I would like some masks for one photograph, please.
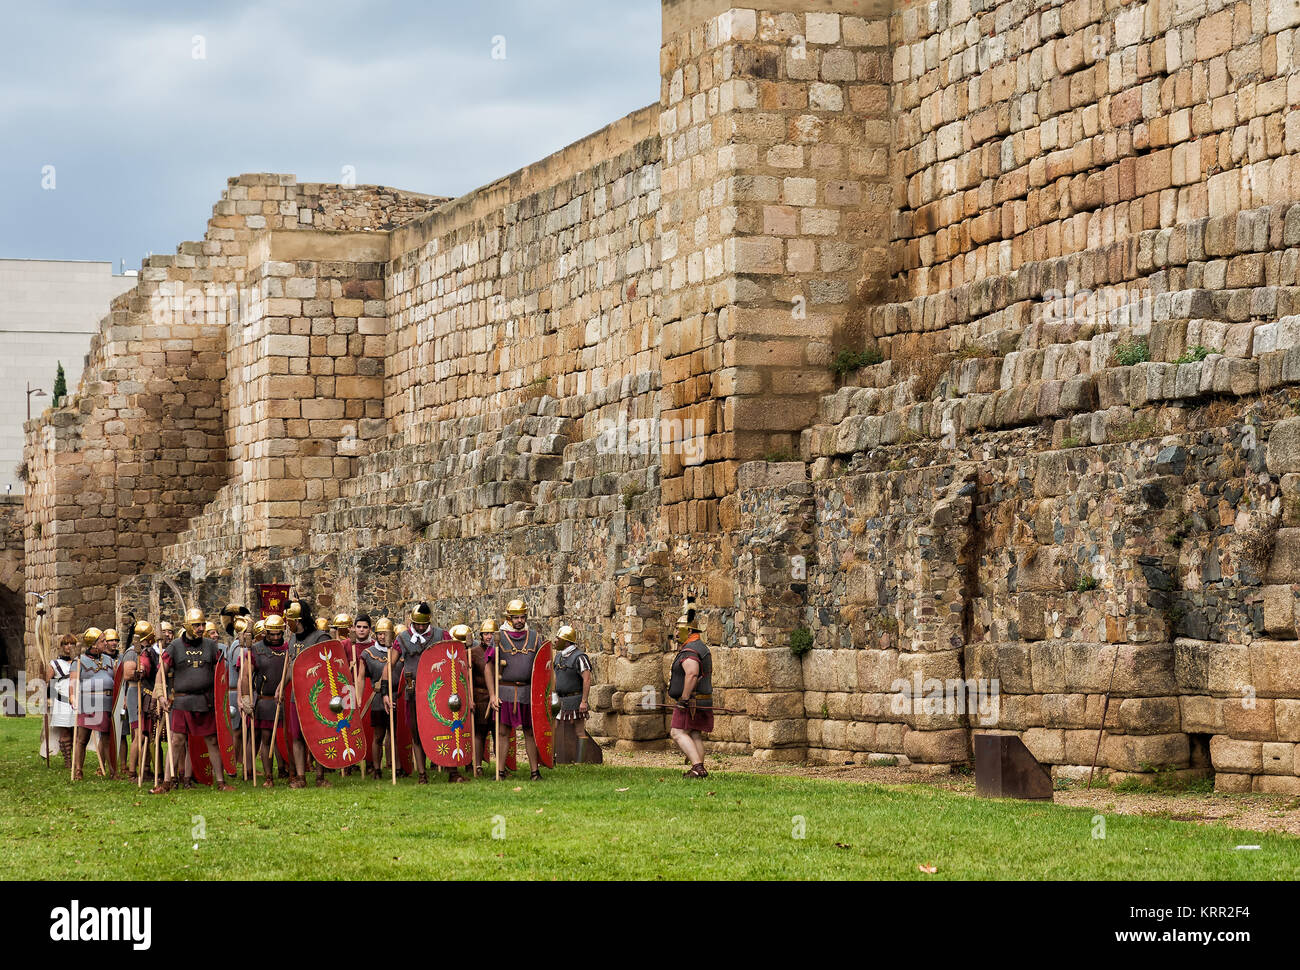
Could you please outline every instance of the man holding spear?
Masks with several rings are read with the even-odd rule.
[[[255,640],[251,649],[240,658],[240,707],[242,712],[252,720],[257,742],[256,756],[261,758],[265,776],[262,787],[274,788],[276,750],[275,735],[279,728],[280,710],[280,699],[287,674],[288,647],[285,642],[286,622],[281,616],[272,614],[263,621],[263,632],[260,640]]]

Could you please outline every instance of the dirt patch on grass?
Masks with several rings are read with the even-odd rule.
[[[1119,792],[1104,788],[1085,789],[1077,785],[1055,791],[1054,804],[1089,809],[1104,814],[1143,816],[1199,824],[1220,825],[1250,831],[1283,833],[1300,836],[1300,797],[1280,795],[1203,793]],[[950,771],[946,766],[813,765],[759,761],[748,755],[708,755],[705,764],[711,774],[733,772],[906,786],[922,785],[975,797],[974,775]],[[606,763],[682,771],[686,766],[682,757],[673,751],[606,754]]]

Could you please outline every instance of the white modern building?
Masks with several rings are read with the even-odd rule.
[[[62,362],[69,394],[73,393],[82,374],[92,335],[98,332],[100,322],[108,313],[112,299],[136,284],[136,276],[114,276],[111,262],[0,259],[0,494],[20,494],[24,486],[16,475],[23,453],[23,428],[28,406],[27,386],[45,392],[45,397],[31,396],[31,412],[34,416],[50,404],[57,368]]]

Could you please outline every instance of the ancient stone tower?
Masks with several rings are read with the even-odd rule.
[[[700,598],[719,674],[721,744],[778,759],[965,761],[974,731],[1015,732],[1060,774],[1091,763],[1106,692],[1113,692],[1099,759],[1115,773],[1213,769],[1220,789],[1300,791],[1300,664],[1295,593],[1300,575],[1300,131],[1294,46],[1300,0],[1107,2],[776,0],[753,10],[728,0],[664,0],[661,100],[547,159],[455,201],[379,188],[298,184],[291,175],[232,178],[202,239],[145,265],[138,288],[113,304],[75,399],[27,426],[26,584],[50,595],[56,631],[140,610],[176,614],[166,577],[208,608],[254,599],[256,584],[284,580],[321,604],[397,614],[427,595],[444,618],[496,615],[506,597],[522,594],[545,623],[574,622],[597,658],[596,732],[626,746],[662,740],[665,718],[642,703],[664,681],[667,634],[686,594]]]

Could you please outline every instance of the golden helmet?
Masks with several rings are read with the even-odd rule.
[[[403,624],[398,624],[395,629],[395,635],[400,636],[405,633],[409,632],[409,628]]]
[[[234,621],[234,629],[236,635],[242,635],[249,627],[249,620],[245,617],[239,616]]]
[[[174,639],[175,627],[171,622],[167,621],[162,621],[159,625],[160,633],[165,636],[170,634]]]
[[[353,625],[353,619],[348,613],[341,613],[335,616],[331,625],[333,629],[350,629]]]
[[[103,632],[103,635],[106,643],[116,643],[120,642],[119,632],[111,627]]]
[[[508,617],[522,617],[527,616],[528,612],[526,603],[520,599],[514,599],[509,602],[505,612]]]
[[[572,644],[577,644],[577,632],[571,625],[565,625],[560,628],[557,635],[558,640]]]
[[[136,622],[133,628],[133,634],[135,638],[146,642],[152,640],[154,633],[152,624],[145,620],[141,620]]]
[[[286,624],[285,620],[281,615],[273,614],[267,617],[263,622],[264,634],[284,633],[286,629]]]
[[[395,628],[393,620],[385,616],[380,618],[375,622],[374,630],[376,633],[387,632],[394,632]]]
[[[295,621],[301,618],[302,614],[302,604],[298,601],[294,601],[290,603],[284,615],[285,620]]]
[[[412,623],[426,624],[432,622],[432,612],[429,606],[426,602],[422,602],[412,610],[410,615],[410,619]]]
[[[499,629],[497,622],[493,619],[489,618],[484,620],[481,624],[480,629],[480,633],[496,633]]]
[[[103,634],[99,628],[91,627],[84,632],[82,638],[83,642],[86,647],[92,646],[97,643]]]
[[[218,629],[215,623],[211,621],[207,621],[204,625],[204,635],[214,638],[218,636]]]
[[[184,623],[184,627],[187,632],[196,637],[202,634],[205,628],[205,616],[201,608],[193,608],[186,612]]]
[[[449,631],[449,636],[453,639],[467,644],[471,631],[468,625],[461,623],[453,626]]]
[[[264,635],[266,627],[266,621],[258,619],[260,620],[255,621],[253,627],[255,639],[259,639]]]
[[[315,623],[317,631],[327,631],[329,628],[329,620],[323,617],[321,617],[316,619]]]

